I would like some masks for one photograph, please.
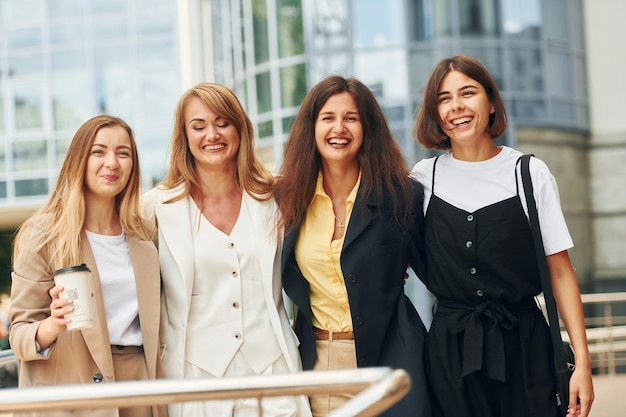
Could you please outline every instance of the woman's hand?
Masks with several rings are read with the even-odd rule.
[[[63,287],[55,285],[49,292],[52,299],[50,306],[51,315],[41,322],[36,334],[36,341],[39,345],[39,349],[43,350],[49,347],[57,339],[58,335],[67,330],[67,325],[71,320],[65,316],[74,311],[72,304],[74,300],[68,299],[63,299],[59,298],[59,294],[63,291]]]

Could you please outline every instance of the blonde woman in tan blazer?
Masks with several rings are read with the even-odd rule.
[[[56,185],[49,200],[40,211],[22,224],[15,241],[10,314],[11,318],[10,343],[19,361],[19,387],[153,379],[161,375],[158,335],[159,325],[160,269],[150,227],[141,219],[139,206],[140,178],[137,149],[132,130],[123,120],[108,116],[95,116],[79,128],[70,145]],[[70,301],[58,298],[62,287],[54,285],[54,270],[85,263],[90,270],[94,322],[91,328],[67,330],[70,319],[65,316],[73,310]],[[166,415],[166,407],[137,407],[33,413],[22,415],[51,416],[155,417]]]

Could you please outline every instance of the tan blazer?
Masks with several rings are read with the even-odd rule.
[[[183,198],[173,203],[164,203],[183,192],[183,184],[168,190],[156,187],[142,195],[142,206],[144,217],[158,226],[158,246],[163,284],[161,341],[163,352],[163,364],[165,377],[169,379],[186,379],[185,370],[186,354],[189,350],[188,343],[202,343],[202,338],[188,334],[187,326],[194,276],[194,253],[191,244],[193,231],[197,224],[193,224],[189,217],[191,199]],[[244,192],[243,197],[250,209],[253,225],[250,236],[258,250],[263,283],[263,294],[258,294],[265,299],[270,321],[283,355],[291,372],[302,371],[297,339],[289,323],[284,304],[280,274],[282,244],[275,231],[276,205],[274,201],[259,202]],[[306,397],[301,396],[297,398],[298,417],[306,417],[312,415]],[[173,417],[181,417],[181,403],[168,405],[169,415]],[[206,353],[216,360],[228,352],[213,351]],[[211,309],[212,305],[207,305],[205,309]]]
[[[19,361],[19,386],[23,387],[82,383],[115,382],[113,363],[98,271],[86,234],[83,231],[81,248],[84,256],[84,262],[91,271],[91,286],[94,296],[94,325],[90,328],[63,332],[51,347],[47,359],[38,353],[35,342],[35,335],[40,322],[51,314],[49,308],[51,300],[48,292],[54,285],[49,259],[49,247],[44,247],[38,251],[34,250],[49,222],[49,218],[40,216],[27,224],[23,232],[20,252],[15,256],[12,274],[10,344]],[[162,376],[158,338],[160,310],[159,304],[160,292],[160,275],[157,251],[152,241],[143,241],[132,235],[127,235],[127,242],[136,279],[140,320],[146,361],[150,379]],[[84,414],[111,417],[120,415],[116,409],[89,411]],[[166,416],[165,405],[153,408],[154,416]],[[33,414],[34,415],[65,415],[61,413]]]

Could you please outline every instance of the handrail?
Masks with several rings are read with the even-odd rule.
[[[80,384],[22,388],[7,388],[0,390],[0,412],[12,412],[79,409],[88,409],[166,404],[187,401],[199,401],[244,398],[258,398],[270,396],[307,395],[345,393],[358,394],[328,416],[334,417],[355,416],[364,417],[375,416],[393,405],[410,390],[410,377],[406,371],[387,368],[362,368],[354,369],[323,371],[308,371],[292,374],[267,375],[244,377],[228,377],[216,379],[191,379],[179,380],[165,379],[142,381],[131,381],[97,384]]]

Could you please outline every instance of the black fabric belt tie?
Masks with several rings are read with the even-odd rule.
[[[483,357],[488,358],[486,365],[487,377],[492,380],[505,381],[506,370],[505,365],[505,352],[503,340],[502,329],[510,330],[518,325],[518,320],[511,312],[525,311],[538,308],[536,304],[532,299],[522,303],[505,306],[499,300],[493,299],[474,306],[468,304],[451,301],[437,300],[437,313],[447,313],[444,319],[452,334],[456,335],[464,331],[463,342],[463,354],[462,377],[483,369]],[[486,330],[486,338],[483,337]]]

